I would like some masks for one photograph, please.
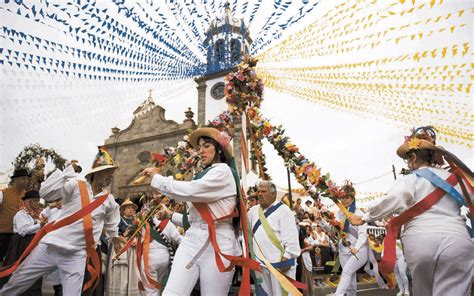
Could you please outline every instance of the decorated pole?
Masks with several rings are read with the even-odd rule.
[[[245,119],[246,117],[247,127],[249,131],[251,142],[252,145],[255,152],[255,155],[259,169],[259,173],[262,180],[266,180],[267,179],[265,175],[264,170],[261,159],[261,149],[258,147],[255,135],[254,136],[253,128],[250,121],[248,114],[246,114]]]
[[[348,218],[351,214],[338,199],[336,195],[338,187],[330,180],[329,174],[321,175],[320,170],[315,164],[307,159],[299,152],[299,148],[290,141],[290,138],[284,135],[284,129],[280,126],[274,126],[270,124],[269,120],[263,117],[259,110],[263,97],[263,82],[257,75],[255,71],[257,60],[246,55],[243,63],[238,65],[238,70],[233,73],[229,73],[226,77],[227,83],[224,90],[226,97],[226,101],[229,106],[229,110],[235,117],[239,117],[245,114],[246,125],[249,132],[253,153],[258,165],[260,177],[265,180],[270,178],[265,172],[264,157],[258,144],[261,139],[265,138],[271,143],[287,165],[289,171],[293,173],[298,181],[314,199],[319,198],[319,194],[330,198]]]
[[[291,184],[290,171],[288,167],[286,168],[287,172],[288,188],[289,195],[289,199],[290,209],[292,209],[292,202],[293,204],[292,197]]]

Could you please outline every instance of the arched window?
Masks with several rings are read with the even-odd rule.
[[[241,58],[241,42],[237,39],[232,39],[231,44],[231,62],[232,64],[240,62]]]
[[[225,63],[225,57],[226,51],[225,46],[225,42],[223,39],[219,39],[216,43],[215,50],[216,60],[217,60],[219,64],[224,63]]]

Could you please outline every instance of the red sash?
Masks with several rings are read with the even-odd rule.
[[[219,247],[217,240],[215,222],[212,217],[212,215],[206,203],[197,202],[193,202],[194,207],[197,209],[203,219],[208,225],[208,231],[210,240],[214,250],[216,263],[219,271],[222,272],[227,272],[231,270],[236,265],[242,266],[244,272],[242,281],[242,285],[239,291],[239,295],[250,295],[250,277],[249,270],[260,270],[260,264],[256,261],[252,260],[248,255],[248,250],[246,250],[244,256],[234,256],[222,253]],[[229,266],[225,267],[223,262],[221,256],[230,261]],[[245,212],[240,215],[245,215],[242,219],[246,220]],[[245,236],[245,230],[244,233]]]
[[[47,224],[43,227],[37,232],[28,246],[17,261],[9,267],[5,269],[0,272],[0,278],[8,276],[12,274],[26,257],[37,245],[42,238],[48,233],[56,230],[63,227],[71,224],[75,222],[89,214],[103,203],[108,198],[108,194],[104,194],[106,195],[101,196],[78,211],[71,215],[67,217],[60,220],[51,222]]]
[[[382,259],[379,264],[379,270],[386,279],[392,272],[396,262],[396,239],[400,230],[403,225],[412,219],[428,210],[442,198],[447,193],[440,188],[436,188],[436,189],[412,207],[400,215],[391,219],[386,227],[387,234],[384,240],[384,254]],[[456,176],[452,173],[446,180],[449,184],[454,185],[458,183]]]

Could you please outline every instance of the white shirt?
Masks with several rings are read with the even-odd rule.
[[[327,233],[322,232],[319,234],[315,231],[313,232],[315,237],[314,240],[314,244],[317,245],[323,245],[325,241],[329,241],[329,239],[326,234]]]
[[[216,219],[233,213],[236,207],[236,198],[237,194],[236,185],[231,170],[227,164],[222,163],[212,164],[212,167],[201,179],[189,181],[181,181],[173,180],[173,176],[167,177],[156,174],[153,178],[151,184],[152,188],[174,199],[188,202],[189,215],[188,218],[190,223],[203,221],[199,213],[190,202],[206,202],[215,220]]]
[[[176,227],[171,221],[169,221],[166,226],[161,233],[172,245],[178,245],[181,241],[183,237],[181,236]],[[169,250],[164,246],[160,243],[159,243],[155,240],[154,239],[150,245],[150,251],[155,250],[162,249]],[[157,229],[158,226],[161,222],[162,221],[155,218],[154,217],[154,222]]]
[[[349,224],[347,235],[347,239],[350,243],[350,247],[356,248],[356,249],[360,250],[360,249],[368,246],[367,229],[367,223],[359,226],[354,226]],[[342,239],[339,242],[339,249],[340,253],[348,254],[350,253],[350,249],[342,244]],[[323,219],[321,219],[320,224],[326,231],[332,231],[332,226],[327,222]],[[343,212],[339,211],[335,216],[336,220],[342,223],[346,220]],[[354,213],[356,215],[361,216],[364,214],[360,209],[356,209]],[[344,227],[344,223],[342,226]]]
[[[31,217],[25,210],[19,210],[15,215],[13,219],[13,232],[18,234],[23,237],[26,235],[36,233],[41,227],[40,223],[36,220]]]
[[[3,202],[3,191],[0,190],[0,204],[4,203]]]
[[[47,218],[48,218],[48,222],[51,222],[57,220],[57,219],[60,215],[61,211],[62,210],[58,208],[54,208],[46,207],[41,213],[41,215]]]
[[[59,198],[63,198],[63,205],[58,220],[62,219],[71,215],[78,211],[82,208],[81,199],[78,183],[79,178],[70,165],[63,171],[57,170],[47,179],[42,183],[40,191],[40,196],[47,201],[55,200]],[[95,245],[97,244],[103,230],[108,238],[118,237],[118,225],[120,221],[120,215],[119,206],[115,201],[113,195],[109,194],[105,202],[92,212],[93,233]],[[42,242],[60,247],[66,250],[83,250],[86,246],[86,242],[84,232],[83,220],[81,219],[72,224],[49,233],[42,239]],[[105,191],[93,196],[91,186],[86,182],[87,191],[91,202],[106,193]]]
[[[301,251],[299,244],[298,231],[293,213],[292,214],[291,210],[284,204],[267,217],[268,223],[283,247],[285,251],[283,255],[284,257],[289,259],[296,258],[300,255]],[[260,248],[263,254],[269,261],[271,263],[281,262],[281,252],[270,240],[262,225],[260,226],[254,234],[253,237],[253,247],[255,254],[259,260]],[[249,224],[252,230],[259,219],[259,211],[260,205],[254,205],[248,212]],[[273,204],[263,211],[263,214],[272,206],[280,202],[276,200]]]
[[[398,179],[385,198],[375,205],[369,208],[367,212],[362,218],[366,221],[378,220],[392,214],[399,214],[404,212],[436,189],[434,185],[425,178],[419,177],[414,174],[410,174]],[[412,219],[404,225],[403,235],[411,234],[432,233],[454,233],[465,237],[469,237],[465,223],[460,214],[460,209],[453,198],[445,194],[441,199],[428,210]],[[452,173],[442,169],[430,167],[430,170],[445,181]],[[458,183],[455,187],[458,192],[462,192]]]

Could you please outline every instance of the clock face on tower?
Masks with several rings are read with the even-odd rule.
[[[212,87],[210,92],[213,99],[214,98],[215,100],[219,100],[223,98],[224,98],[224,93],[225,83],[223,82],[219,82],[215,84]]]

